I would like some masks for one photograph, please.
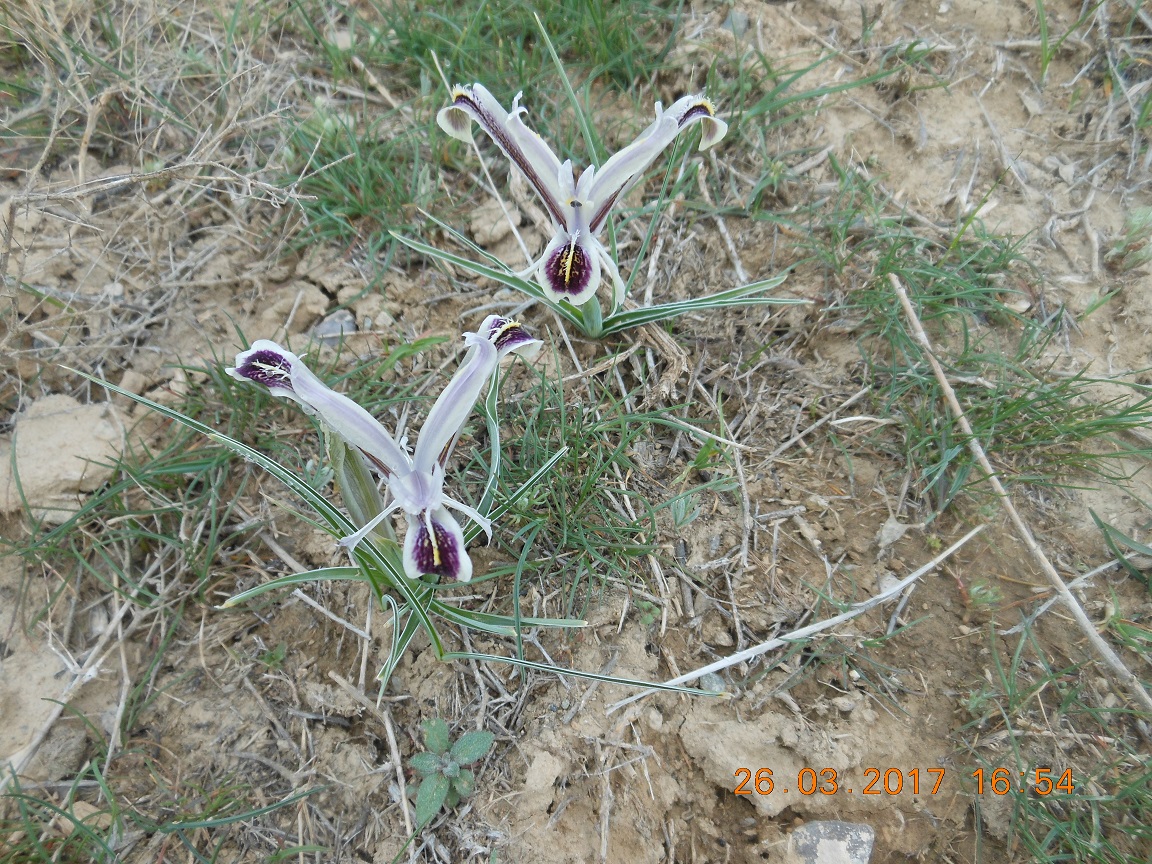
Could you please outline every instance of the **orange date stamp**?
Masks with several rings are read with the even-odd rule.
[[[735,771],[736,785],[733,791],[737,795],[749,795],[790,794],[793,790],[803,796],[846,794],[854,794],[854,790],[846,786],[837,769],[805,767],[799,770],[792,785],[776,777],[770,768],[751,769],[742,767]],[[885,769],[869,767],[863,769],[863,784],[860,795],[895,795],[904,793],[936,795],[940,790],[945,774],[945,768],[911,769],[905,771],[895,768]]]
[[[734,772],[736,783],[733,793],[737,795],[761,795],[798,793],[803,796],[846,794],[856,794],[837,769],[804,767],[787,780],[774,775],[771,768],[754,769],[741,767]],[[986,790],[995,795],[1006,795],[1015,788],[1020,793],[1031,792],[1039,796],[1061,793],[1073,795],[1075,788],[1070,768],[1058,774],[1049,768],[1035,767],[1029,771],[1013,772],[1001,766],[989,772],[980,767],[967,775],[975,780],[977,794],[983,795]],[[865,767],[863,773],[860,795],[939,794],[947,771],[943,768],[909,769]],[[1012,782],[1018,776],[1019,784]]]

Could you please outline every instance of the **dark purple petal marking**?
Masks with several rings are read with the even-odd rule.
[[[634,181],[631,177],[620,186],[617,191],[607,198],[595,212],[589,223],[589,229],[594,235],[598,233],[605,223],[610,212],[615,207],[620,195],[624,190],[629,189]]]
[[[291,363],[289,359],[271,350],[258,350],[250,354],[246,359],[243,365],[236,368],[236,373],[254,382],[272,389],[292,389],[291,378]]]
[[[694,119],[702,117],[712,119],[715,117],[715,110],[711,102],[706,99],[702,99],[690,107],[683,115],[678,118],[678,126],[682,129],[687,125],[691,123]]]
[[[504,153],[519,169],[532,186],[540,193],[540,197],[558,226],[569,224],[566,215],[559,207],[559,202],[553,201],[549,195],[544,192],[548,187],[531,164],[524,156],[520,146],[508,134],[503,125],[474,98],[471,91],[463,87],[459,87],[454,92],[453,107],[472,112],[479,118],[478,122],[493,139]],[[457,122],[453,118],[450,122],[455,126]]]
[[[464,550],[458,545],[457,538],[445,527],[421,513],[417,524],[411,525],[409,529],[417,532],[412,551],[412,557],[421,574],[432,574],[456,579],[461,571],[461,560]],[[427,529],[430,524],[431,532]]]
[[[486,334],[487,339],[502,353],[514,350],[523,345],[536,341],[520,322],[505,318],[496,317],[492,322]]]
[[[573,237],[570,242],[555,249],[541,267],[550,286],[558,293],[575,296],[581,294],[588,286],[594,270],[586,250]]]

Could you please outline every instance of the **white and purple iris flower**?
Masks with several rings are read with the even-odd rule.
[[[331,389],[305,366],[301,358],[269,340],[258,340],[236,358],[236,366],[225,370],[234,378],[260,384],[276,396],[293,399],[321,420],[329,431],[360,451],[385,480],[392,500],[390,504],[354,534],[339,541],[351,550],[396,509],[404,510],[408,523],[403,552],[404,572],[413,579],[429,573],[466,582],[472,577],[472,564],[466,552],[462,529],[449,510],[464,514],[491,535],[491,522],[476,510],[444,494],[444,465],[455,441],[481,393],[503,357],[514,351],[531,358],[541,346],[519,323],[492,314],[482,323],[479,332],[463,335],[468,351],[460,367],[432,406],[412,455],[372,416],[353,400]]]
[[[565,301],[579,307],[594,297],[605,270],[614,285],[613,311],[623,303],[625,287],[613,258],[598,238],[612,209],[642,177],[645,171],[683,130],[699,122],[703,126],[699,150],[713,146],[725,136],[728,125],[717,116],[710,101],[699,95],[682,97],[665,111],[657,101],[654,121],[631,143],[610,157],[601,167],[589,166],[576,180],[570,159],[562,163],[545,141],[521,121],[520,93],[514,99],[509,113],[485,87],[479,84],[455,87],[452,93],[452,104],[438,111],[437,124],[451,137],[471,143],[471,121],[477,122],[534,188],[551,217],[555,233],[538,260],[522,276],[534,275],[548,298],[557,303]]]

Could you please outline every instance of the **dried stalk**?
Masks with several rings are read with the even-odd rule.
[[[935,568],[983,530],[985,526],[980,525],[970,531],[962,538],[908,576],[874,596],[850,607],[845,611],[831,618],[800,628],[789,633],[766,641],[687,673],[675,677],[664,683],[670,686],[678,686],[697,680],[706,674],[717,672],[755,658],[767,652],[809,637],[847,621],[897,596],[916,581]],[[658,691],[654,690],[644,690],[608,706],[605,714],[610,715],[621,708]]]
[[[1125,685],[1137,703],[1146,711],[1152,714],[1152,696],[1098,632],[1082,607],[1035,540],[1029,528],[1016,509],[987,457],[958,401],[943,369],[935,357],[929,340],[904,288],[895,274],[889,274],[889,279],[909,321],[912,332],[924,351],[956,422],[967,439],[969,450],[984,472],[996,495],[1031,555],[1065,603],[1083,634],[1116,681]]]

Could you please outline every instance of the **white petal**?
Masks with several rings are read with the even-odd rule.
[[[316,414],[329,429],[370,458],[383,473],[392,474],[409,470],[410,464],[407,456],[381,424],[359,405],[347,397],[332,390],[311,372],[297,355],[268,340],[256,340],[250,349],[237,355],[236,366],[226,369],[227,374],[240,380],[248,380],[266,387],[274,395],[295,399],[310,413]]]
[[[553,303],[567,302],[578,308],[595,295],[601,280],[601,256],[596,253],[597,241],[585,232],[569,233],[565,231],[556,235],[542,253],[536,276],[538,283]]]
[[[561,162],[545,141],[521,121],[519,115],[526,110],[518,105],[519,94],[513,102],[513,109],[510,114],[483,85],[477,83],[470,86],[456,86],[452,93],[453,103],[438,112],[437,122],[441,129],[454,138],[470,142],[472,138],[468,120],[476,121],[506,156],[520,171],[536,191],[557,226],[566,225],[565,208],[558,178]]]
[[[612,313],[616,312],[623,304],[625,298],[626,286],[620,274],[617,266],[607,248],[597,240],[594,239],[596,253],[613,284],[613,300]]]
[[[348,397],[334,391],[313,374],[303,363],[298,363],[292,370],[292,385],[297,397],[314,411],[329,429],[350,444],[358,448],[385,473],[393,475],[408,472],[411,464],[409,458],[383,426],[365,409]]]
[[[701,139],[697,150],[703,151],[717,144],[726,134],[729,125],[717,116],[712,102],[702,95],[684,96],[671,106],[666,113],[676,118],[679,132],[696,123],[702,123]]]
[[[458,434],[467,420],[486,383],[490,378],[498,362],[498,352],[493,344],[478,334],[470,333],[464,335],[469,350],[458,370],[436,400],[423,426],[412,461],[415,472],[430,474],[439,462],[442,453]]]
[[[590,230],[597,234],[603,226],[611,210],[642,176],[644,172],[681,132],[698,122],[706,125],[700,149],[704,149],[720,140],[727,128],[726,123],[715,116],[714,108],[708,100],[701,96],[683,97],[665,112],[656,104],[656,120],[645,129],[637,139],[613,155],[599,170],[586,190],[581,183],[581,191]]]
[[[273,341],[261,339],[254,342],[249,349],[237,355],[234,367],[227,367],[224,372],[237,380],[252,382],[265,387],[272,395],[302,401],[292,387],[291,376],[292,370],[301,363],[300,358],[295,354],[283,348]]]
[[[338,545],[347,549],[351,552],[361,542],[385,519],[393,512],[397,509],[398,504],[394,501],[390,506],[384,509],[353,534],[343,538],[338,541]]]
[[[527,360],[533,360],[541,349],[542,341],[533,337],[520,322],[497,315],[489,315],[479,327],[479,333],[497,348],[498,356],[501,361],[510,353],[518,353]]]
[[[481,514],[473,508],[453,499],[444,497],[444,506],[454,509],[467,516],[484,530],[490,542],[492,537],[491,520]]]

